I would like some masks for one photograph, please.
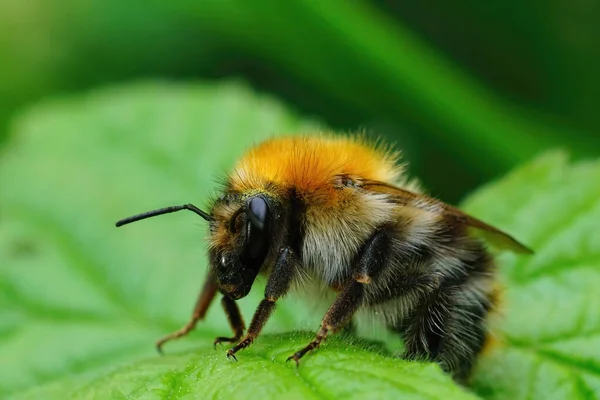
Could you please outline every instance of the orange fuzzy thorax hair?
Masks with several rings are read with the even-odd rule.
[[[241,192],[265,189],[272,183],[280,187],[294,187],[300,195],[306,195],[331,185],[331,179],[337,175],[344,174],[391,183],[395,182],[404,169],[398,163],[399,153],[367,142],[363,137],[350,137],[326,135],[314,135],[312,136],[298,136],[274,138],[266,141],[248,151],[237,164],[231,177],[232,188]]]

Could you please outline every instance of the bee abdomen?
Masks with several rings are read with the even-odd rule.
[[[476,239],[463,235],[461,231],[442,222],[427,229],[427,235],[418,237],[406,233],[402,226],[389,225],[381,229],[389,239],[383,243],[387,246],[386,257],[379,262],[380,268],[365,286],[366,294],[362,307],[383,318],[386,324],[401,335],[405,343],[405,358],[434,361],[458,380],[466,379],[484,345],[486,337],[486,320],[494,301],[495,290],[494,279],[494,264],[483,243]]]
[[[487,330],[486,325],[487,316],[494,304],[494,281],[492,260],[482,246],[476,246],[471,250],[476,253],[467,254],[469,261],[452,259],[447,261],[454,263],[453,268],[459,268],[460,272],[454,275],[450,274],[443,276],[434,289],[421,291],[421,296],[414,300],[409,310],[403,310],[396,323],[389,327],[400,333],[405,343],[405,358],[409,359],[428,360],[438,362],[444,371],[451,373],[459,382],[467,379],[478,356],[485,344]],[[444,263],[442,259],[435,263]]]

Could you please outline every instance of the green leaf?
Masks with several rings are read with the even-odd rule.
[[[474,214],[515,234],[536,251],[534,257],[517,257],[511,254],[504,254],[499,261],[505,284],[504,310],[497,320],[496,334],[499,344],[487,355],[482,358],[474,383],[474,389],[483,397],[493,399],[583,399],[600,398],[600,275],[600,231],[597,226],[600,219],[600,162],[592,161],[569,165],[565,154],[555,151],[514,172],[499,182],[481,190],[467,201],[466,208]]]
[[[424,399],[466,399],[472,397],[443,374],[436,365],[412,363],[394,358],[380,346],[336,336],[298,368],[283,361],[311,338],[323,314],[310,307],[300,307],[293,297],[284,299],[257,344],[239,355],[239,364],[225,358],[225,349],[212,350],[213,337],[230,332],[218,303],[211,308],[206,320],[187,338],[168,344],[165,358],[155,353],[153,341],[186,323],[206,271],[205,246],[202,239],[206,232],[205,222],[185,212],[150,220],[117,230],[113,223],[124,216],[162,206],[190,202],[201,205],[216,187],[216,181],[248,145],[277,133],[313,130],[317,124],[301,120],[269,98],[257,96],[238,84],[212,86],[148,84],[108,90],[40,105],[18,119],[0,159],[0,397],[33,398],[170,398],[245,397],[360,398],[369,395]],[[241,302],[242,313],[248,320],[263,294],[260,286]],[[307,332],[278,336],[274,333],[301,329]]]
[[[314,337],[312,333],[295,333],[282,335],[261,337],[260,341],[242,353],[238,363],[226,361],[222,351],[215,351],[206,341],[194,351],[161,358],[151,357],[114,370],[82,385],[68,383],[71,387],[71,395],[76,398],[112,398],[116,397],[141,398],[223,398],[248,397],[270,399],[279,397],[306,399],[341,398],[368,398],[376,390],[378,398],[393,398],[399,396],[417,399],[475,399],[462,389],[451,383],[434,364],[419,364],[405,362],[379,354],[380,349],[350,337],[338,336],[327,342],[327,350],[318,352],[305,360],[300,368],[283,362],[287,357]],[[56,390],[56,384],[25,394],[19,398],[46,398]]]
[[[239,364],[225,359],[224,349],[212,350],[212,338],[230,331],[218,305],[212,307],[206,319],[188,338],[168,344],[165,358],[155,354],[152,341],[186,323],[206,269],[203,221],[183,212],[115,230],[115,220],[140,211],[189,201],[201,205],[216,186],[215,178],[227,170],[245,147],[274,133],[312,130],[317,124],[301,120],[269,98],[256,96],[238,84],[211,86],[148,84],[101,91],[36,107],[18,120],[0,159],[0,394],[23,399],[106,398],[282,397],[321,398],[356,397],[451,399],[473,398],[433,365],[396,360],[384,346],[338,334],[305,360],[299,369],[283,361],[312,337],[323,311],[301,306],[294,297],[284,299],[257,344],[240,354]],[[600,397],[600,229],[600,161],[569,164],[565,153],[549,153],[474,194],[465,204],[471,213],[515,235],[537,252],[531,257],[502,253],[498,260],[505,290],[503,314],[493,320],[498,344],[480,358],[472,388],[484,399],[578,399]],[[260,286],[240,303],[247,320],[263,294]]]

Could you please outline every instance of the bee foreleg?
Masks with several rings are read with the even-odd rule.
[[[288,357],[287,361],[292,359],[298,364],[300,359],[308,352],[318,347],[322,341],[324,341],[329,333],[334,333],[343,327],[352,317],[361,304],[364,296],[364,284],[352,280],[343,290],[330,307],[323,319],[319,330],[314,340],[310,342],[307,346]]]
[[[231,342],[235,343],[239,341],[243,335],[245,328],[245,324],[243,318],[241,314],[238,306],[236,302],[227,296],[223,296],[222,301],[222,305],[229,322],[231,328],[234,333],[234,337],[217,337],[214,342],[214,346],[223,342]]]
[[[270,275],[265,290],[265,297],[261,302],[255,312],[246,335],[239,343],[227,352],[227,357],[233,357],[235,360],[235,353],[240,350],[250,346],[260,333],[270,316],[275,307],[276,301],[287,293],[290,287],[294,274],[296,262],[295,256],[291,248],[285,246],[281,251]]]
[[[156,343],[156,347],[159,352],[162,353],[162,346],[168,341],[179,338],[188,334],[196,326],[197,322],[205,317],[206,313],[216,294],[217,290],[217,285],[213,276],[209,273],[206,278],[204,285],[199,295],[191,318],[185,326],[178,330],[160,339]]]

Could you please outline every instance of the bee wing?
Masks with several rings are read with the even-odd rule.
[[[365,180],[361,180],[358,186],[365,190],[387,194],[399,205],[421,209],[442,215],[446,218],[458,224],[464,224],[473,229],[481,236],[496,246],[500,248],[511,250],[517,253],[531,254],[533,251],[506,233],[482,221],[467,214],[455,207],[423,194],[413,192],[379,181]]]

